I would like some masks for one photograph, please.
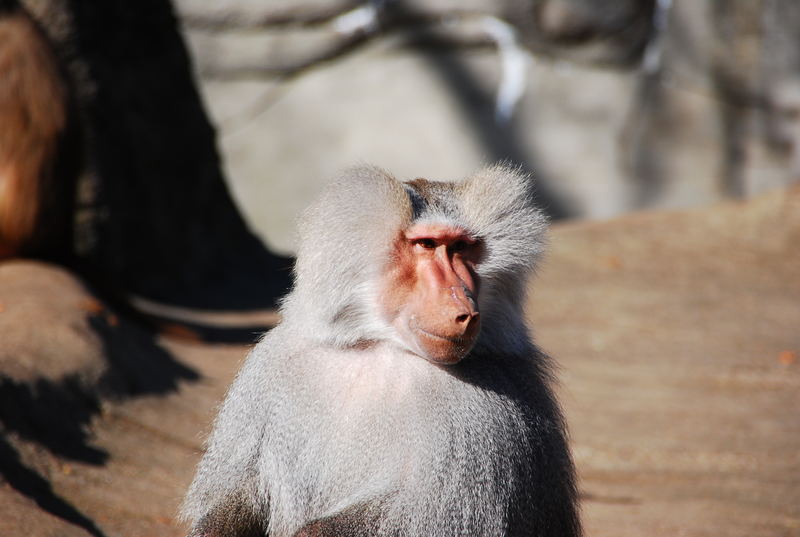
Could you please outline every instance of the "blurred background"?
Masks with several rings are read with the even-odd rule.
[[[560,393],[571,428],[588,536],[800,536],[800,2],[789,0],[177,0],[0,0],[0,533],[4,535],[181,535],[176,509],[202,448],[202,435],[250,343],[276,322],[275,305],[289,287],[297,217],[328,181],[349,165],[365,162],[383,166],[401,179],[459,180],[483,164],[505,159],[533,174],[540,204],[554,221],[552,247],[533,290],[528,312],[539,342],[562,364]]]
[[[376,162],[402,177],[462,178],[484,162],[507,159],[534,171],[544,203],[555,218],[605,218],[637,209],[698,206],[726,198],[748,197],[799,179],[800,5],[791,1],[570,0],[468,1],[283,2],[178,0],[176,4],[205,103],[218,131],[225,169],[235,198],[258,234],[282,253],[292,251],[291,224],[324,180],[355,161]]]
[[[542,206],[555,219],[603,219],[636,210],[697,207],[725,199],[744,199],[796,182],[800,173],[800,7],[791,0],[728,1],[632,0],[375,1],[325,0],[228,0],[224,2],[150,0],[134,7],[117,0],[96,5],[65,1],[2,0],[6,21],[4,135],[0,158],[6,174],[60,176],[41,188],[15,186],[38,182],[5,179],[1,201],[14,209],[0,209],[6,250],[64,260],[122,290],[152,300],[210,308],[263,306],[283,291],[288,280],[267,288],[258,274],[289,267],[297,216],[329,179],[353,163],[368,162],[388,168],[400,178],[457,179],[488,162],[506,160],[534,173]],[[233,265],[238,278],[226,277]]]

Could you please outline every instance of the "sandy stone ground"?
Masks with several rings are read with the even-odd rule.
[[[567,223],[553,228],[550,252],[532,286],[529,314],[537,341],[560,362],[560,395],[568,418],[579,475],[586,535],[592,537],[800,537],[800,188],[748,201],[687,212],[637,214],[606,222]],[[156,338],[91,295],[82,284],[60,268],[29,262],[0,264],[0,530],[1,536],[181,536],[185,529],[174,515],[189,482],[214,411],[246,353],[247,346],[205,344],[173,338]]]

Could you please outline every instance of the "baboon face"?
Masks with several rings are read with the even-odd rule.
[[[477,295],[479,291],[479,280],[475,267],[482,255],[482,242],[453,223],[419,222],[400,232],[394,244],[394,251],[384,280],[382,301],[384,313],[396,331],[403,345],[412,352],[432,362],[443,364],[456,364],[473,348],[480,329],[480,314],[478,310]]]

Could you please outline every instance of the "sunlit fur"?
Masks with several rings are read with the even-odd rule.
[[[404,184],[378,168],[354,168],[334,182],[304,216],[294,289],[283,302],[284,321],[255,347],[230,390],[184,503],[183,514],[193,525],[192,535],[248,535],[266,531],[274,537],[290,537],[315,520],[333,536],[580,536],[573,469],[560,412],[551,392],[548,360],[531,342],[521,314],[528,278],[541,251],[546,220],[533,204],[530,178],[508,166],[492,166],[459,183],[422,183],[420,189]],[[437,366],[406,351],[380,313],[377,280],[391,258],[392,239],[414,222],[447,222],[462,227],[485,243],[486,254],[476,268],[481,284],[479,298],[482,326],[478,344],[457,366]]]
[[[518,350],[519,334],[525,332],[522,313],[527,279],[542,249],[547,220],[533,203],[530,178],[511,167],[497,165],[482,170],[461,183],[438,183],[440,202],[423,208],[421,214],[415,215],[410,196],[402,184],[382,169],[367,167],[353,169],[334,182],[307,212],[302,224],[294,290],[285,300],[283,314],[290,323],[305,326],[308,336],[323,344],[347,346],[363,340],[380,340],[393,337],[388,327],[381,322],[375,303],[379,298],[375,286],[398,230],[408,227],[414,221],[443,222],[461,226],[483,240],[487,248],[487,258],[476,268],[483,284],[479,304],[484,322],[479,345],[488,345],[497,350]],[[511,333],[516,337],[506,338],[505,333]]]
[[[282,313],[287,323],[298,327],[319,344],[346,347],[363,340],[385,339],[390,336],[388,326],[380,321],[375,305],[379,275],[398,230],[408,226],[412,217],[411,206],[403,186],[386,172],[376,168],[364,167],[354,169],[338,178],[328,187],[319,200],[306,211],[300,227],[300,245],[297,258],[294,289],[284,300]]]

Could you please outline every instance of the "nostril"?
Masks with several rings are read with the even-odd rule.
[[[457,324],[469,324],[473,319],[477,319],[479,316],[479,312],[470,312],[461,314],[456,317],[455,320]]]

